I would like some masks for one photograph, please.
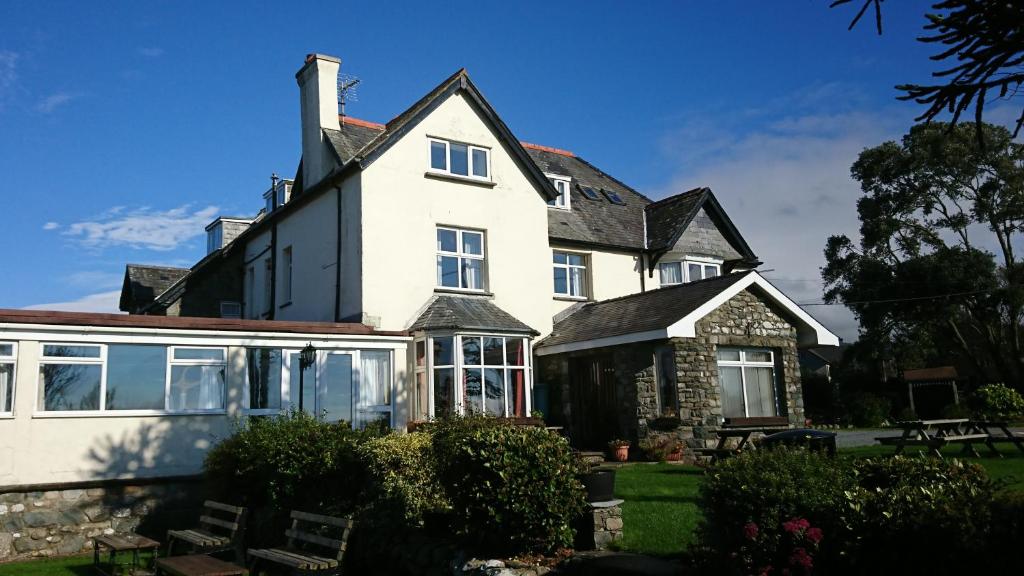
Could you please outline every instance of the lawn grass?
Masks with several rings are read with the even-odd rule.
[[[663,556],[682,555],[695,541],[695,529],[702,516],[697,501],[698,490],[704,475],[702,468],[667,464],[631,464],[619,468],[616,477],[616,497],[625,500],[623,506],[624,537],[619,547],[626,551]],[[968,457],[963,460],[983,465],[991,478],[1005,483],[1005,489],[1024,491],[1024,455],[1011,444],[997,445],[1004,457],[998,458],[987,456],[987,449],[982,446],[977,447],[982,456],[978,458]],[[892,456],[894,447],[875,445],[840,449],[839,456],[859,458]],[[960,446],[946,447],[942,452],[947,459],[959,457]],[[905,454],[915,456],[918,451],[908,449]]]
[[[92,555],[83,555],[51,559],[43,559],[21,562],[0,564],[0,576],[94,576],[95,572],[92,566]]]

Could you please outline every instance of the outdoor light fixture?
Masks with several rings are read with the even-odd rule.
[[[316,349],[310,342],[302,349],[299,356],[300,364],[300,382],[298,403],[300,412],[304,410],[304,376],[306,369],[314,365],[316,358]]]

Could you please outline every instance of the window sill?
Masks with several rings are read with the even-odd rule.
[[[585,302],[589,301],[589,297],[577,297],[561,295],[554,295],[553,299],[557,301]]]
[[[0,420],[14,419],[15,415],[12,413],[0,413]]]
[[[428,171],[424,173],[426,177],[431,178],[475,185],[488,188],[492,188],[496,186],[496,182],[489,180],[439,172]]]
[[[228,413],[225,409],[213,410],[176,411],[154,410],[133,410],[85,411],[77,412],[73,411],[53,412],[34,412],[31,418],[111,418],[134,417],[156,417],[179,416],[223,416]]]
[[[494,297],[493,293],[488,291],[440,287],[435,287],[434,292],[442,294],[472,295],[490,297]]]

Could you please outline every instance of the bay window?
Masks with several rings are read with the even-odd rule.
[[[529,346],[526,338],[495,335],[437,335],[417,341],[417,350],[423,342],[423,350],[430,350],[429,368],[425,368],[422,373],[431,376],[428,386],[428,407],[417,412],[424,417],[438,417],[455,414],[483,414],[520,417],[528,416]]]
[[[490,175],[489,164],[489,148],[435,138],[428,138],[429,162],[430,171],[438,173],[477,179],[482,180],[488,180]]]
[[[580,254],[554,251],[553,256],[553,268],[554,290],[555,295],[560,296],[583,299],[587,296],[586,255]]]
[[[777,406],[774,355],[773,351],[766,349],[720,348],[717,353],[719,378],[721,388],[723,417],[767,417],[779,415]]]
[[[13,343],[0,343],[0,414],[10,414],[13,410],[13,398],[15,382],[16,345]]]
[[[438,227],[436,231],[437,257],[437,287],[479,291],[484,291],[485,256],[484,232],[452,228]]]

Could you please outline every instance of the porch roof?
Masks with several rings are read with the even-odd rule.
[[[745,289],[752,288],[760,295],[780,307],[794,320],[798,330],[799,343],[804,346],[817,345],[837,346],[839,341],[837,337],[755,271],[747,271],[659,289],[599,302],[588,303],[555,325],[551,334],[537,344],[534,349],[539,356],[641,341],[680,337],[692,337],[696,335],[696,322]]]

